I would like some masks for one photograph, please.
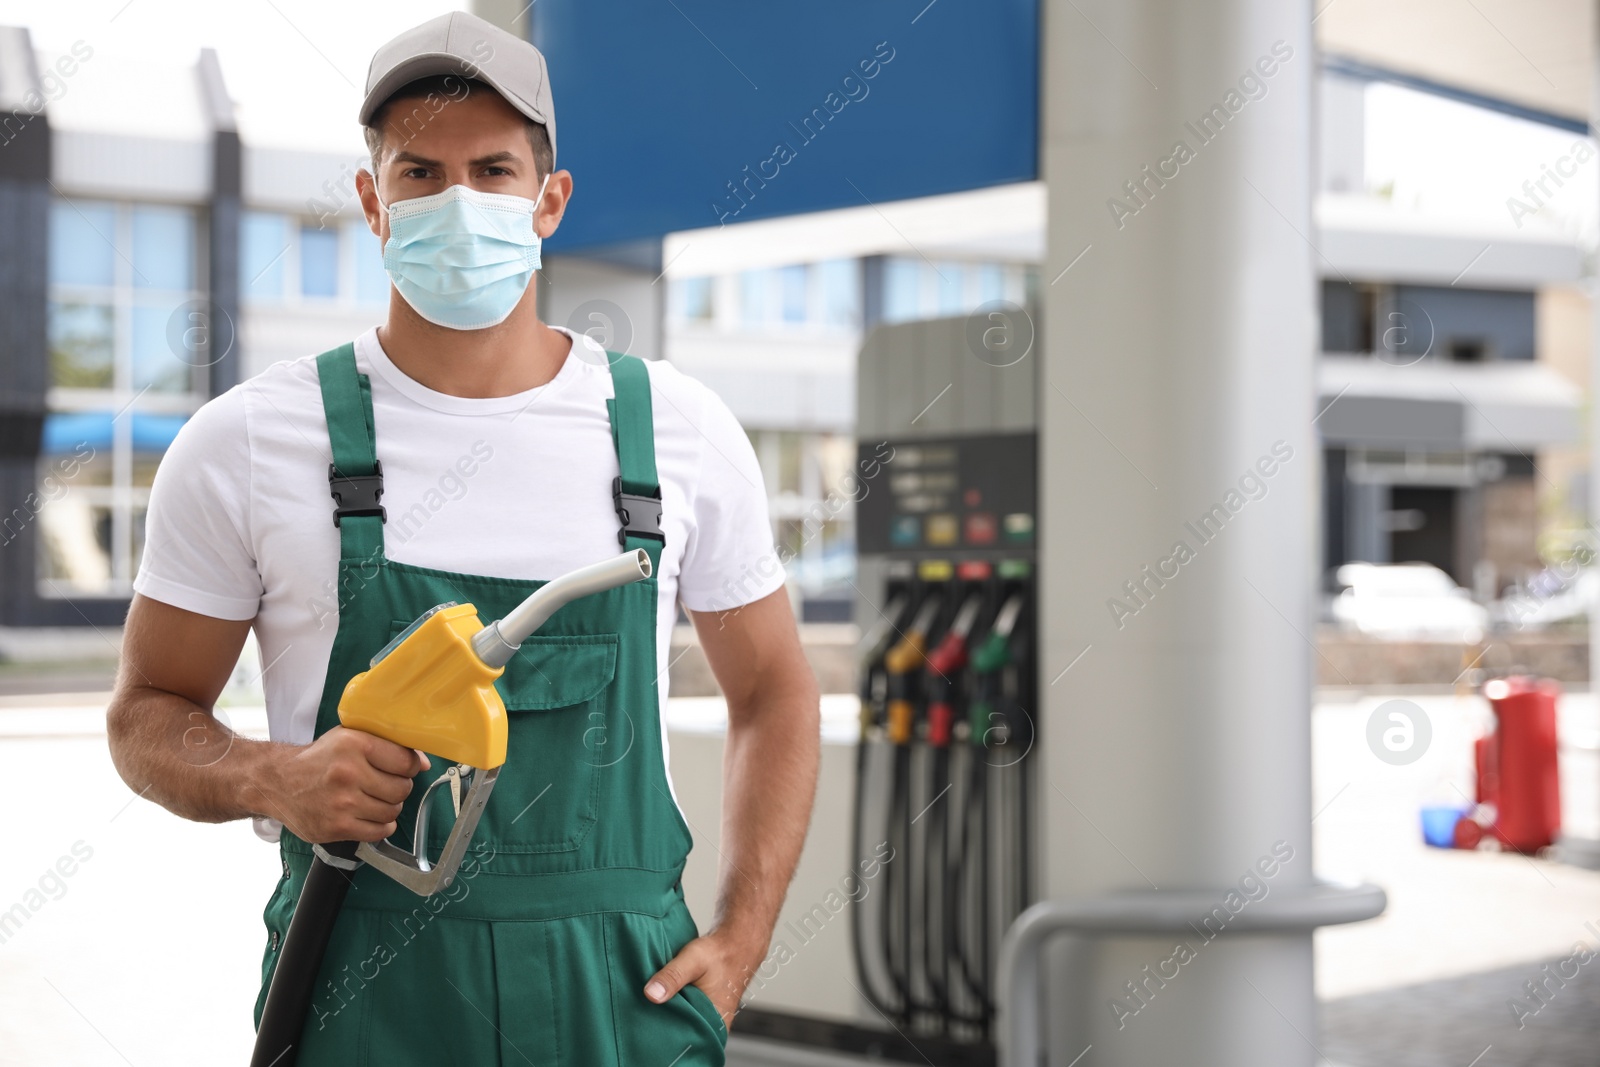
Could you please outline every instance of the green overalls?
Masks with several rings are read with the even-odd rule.
[[[497,683],[509,715],[508,757],[458,875],[447,891],[421,898],[368,866],[356,871],[317,982],[299,1061],[302,1067],[423,1064],[585,1067],[698,1067],[723,1064],[726,1028],[706,994],[692,984],[665,1004],[653,1004],[642,994],[646,981],[697,933],[679,881],[693,839],[667,787],[658,709],[656,636],[657,580],[653,577],[569,603],[520,648]],[[317,736],[338,724],[337,705],[344,687],[393,636],[430,607],[448,601],[474,604],[485,621],[499,618],[543,583],[432,570],[387,560],[383,552],[383,520],[375,493],[363,501],[340,500],[339,622],[316,719]],[[356,370],[353,347],[348,344],[317,357],[334,467],[346,492],[364,477],[380,477],[369,381]],[[609,353],[615,398],[607,404],[621,473],[612,490],[622,517],[627,494],[659,497],[648,375],[640,359]],[[285,829],[280,840],[284,874],[264,912],[268,935],[256,1020],[311,859],[310,845]],[[619,535],[620,551],[644,548],[658,571],[663,544],[658,525],[634,506]],[[417,802],[448,764],[436,756],[405,804],[395,841],[409,849]],[[430,843],[435,856],[449,826],[449,815],[435,809]],[[448,808],[440,789],[429,803]]]

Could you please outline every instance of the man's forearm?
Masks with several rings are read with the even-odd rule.
[[[222,822],[271,813],[272,804],[259,785],[289,747],[243,737],[218,720],[210,711],[181,696],[146,687],[134,687],[119,691],[107,711],[108,738],[114,764],[125,782],[138,794],[187,819],[205,822]]]
[[[753,970],[763,958],[802,848],[814,798],[819,758],[819,701],[813,676],[802,659],[791,677],[771,678],[748,710],[731,709],[724,760],[721,837],[721,864],[714,928],[734,939],[749,956],[745,964]]]

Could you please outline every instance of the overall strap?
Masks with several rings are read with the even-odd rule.
[[[613,498],[621,526],[617,537],[624,551],[641,548],[648,552],[654,569],[659,568],[664,539],[661,523],[661,495],[656,466],[651,391],[648,370],[641,358],[607,351],[607,357],[613,382],[614,398],[606,401],[621,474],[613,483]]]
[[[383,492],[382,469],[376,457],[375,430],[369,377],[357,371],[353,344],[348,343],[317,356],[317,367],[333,459],[329,469],[329,488],[335,504],[332,517],[340,532],[342,559],[372,559],[382,555],[385,511],[379,502]]]

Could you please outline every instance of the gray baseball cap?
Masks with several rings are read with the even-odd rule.
[[[552,96],[545,57],[530,43],[470,13],[457,11],[431,19],[396,36],[377,50],[370,64],[358,120],[364,127],[388,98],[408,83],[425,77],[452,74],[484,81],[521,113],[544,126],[554,155],[556,135]]]

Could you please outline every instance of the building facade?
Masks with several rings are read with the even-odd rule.
[[[4,27],[0,32],[0,214],[8,238],[0,255],[0,282],[9,300],[0,330],[0,439],[0,500],[0,627],[113,627],[122,623],[143,547],[145,511],[155,469],[183,422],[206,401],[278,359],[298,357],[341,342],[381,320],[388,289],[375,239],[359,218],[352,179],[361,157],[243,145],[215,51],[203,50],[195,67],[146,64],[98,54],[84,41],[59,56],[34,48],[26,29]]]
[[[1547,220],[1472,218],[1412,210],[1363,180],[1367,94],[1377,74],[1332,61],[1321,77],[1321,189],[1318,200],[1321,324],[1318,425],[1323,451],[1323,563],[1329,589],[1340,563],[1431,563],[1486,601],[1544,567],[1539,532],[1580,524],[1587,504],[1567,453],[1582,445],[1583,368],[1564,348],[1588,326],[1588,301],[1579,288],[1584,259],[1576,236]],[[1517,115],[1558,127],[1592,155],[1587,142],[1565,119]]]

